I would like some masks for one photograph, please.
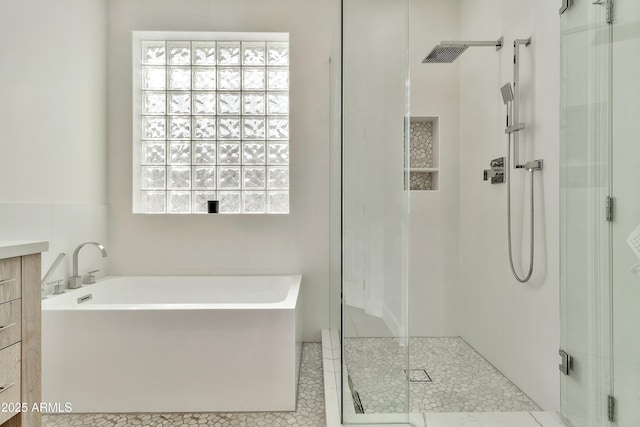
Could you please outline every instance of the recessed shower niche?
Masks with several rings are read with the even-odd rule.
[[[438,147],[438,117],[416,116],[410,117],[410,189],[416,191],[430,191],[439,189],[438,174],[439,176],[438,159],[439,152]]]

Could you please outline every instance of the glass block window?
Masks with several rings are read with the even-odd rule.
[[[289,52],[288,35],[266,33],[160,33],[134,32],[134,212],[152,214],[198,214],[207,212],[207,200],[218,200],[220,214],[284,214],[289,212]]]

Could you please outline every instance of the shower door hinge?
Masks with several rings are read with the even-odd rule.
[[[559,350],[559,354],[561,357],[561,364],[559,365],[559,369],[563,375],[568,376],[570,375],[570,372],[573,368],[573,358],[565,351],[561,349]]]
[[[615,400],[614,396],[610,395],[608,395],[607,400],[607,411],[608,421],[613,422],[615,421]]]
[[[566,10],[572,6],[572,0],[562,0],[562,5],[559,11],[560,15],[562,15]]]
[[[605,208],[606,214],[606,221],[608,222],[612,222],[613,220],[614,199],[610,196],[606,196],[606,204]]]
[[[613,24],[613,0],[606,0],[606,22],[609,24]]]

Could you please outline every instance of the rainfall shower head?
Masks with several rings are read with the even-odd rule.
[[[428,56],[423,59],[422,63],[451,63],[457,59],[468,47],[483,46],[492,46],[499,50],[502,48],[503,42],[503,37],[501,37],[496,41],[443,41],[430,52]]]
[[[513,88],[511,84],[512,83],[508,83],[504,85],[500,88],[503,100],[503,101],[505,105],[514,100],[514,95]]]
[[[461,55],[468,47],[467,45],[447,45],[441,44],[436,46],[422,62],[425,63],[451,63]]]

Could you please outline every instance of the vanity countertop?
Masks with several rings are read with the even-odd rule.
[[[46,251],[49,249],[49,241],[21,241],[23,240],[15,241],[6,241],[0,240],[0,259],[10,258],[20,256],[38,253]]]

